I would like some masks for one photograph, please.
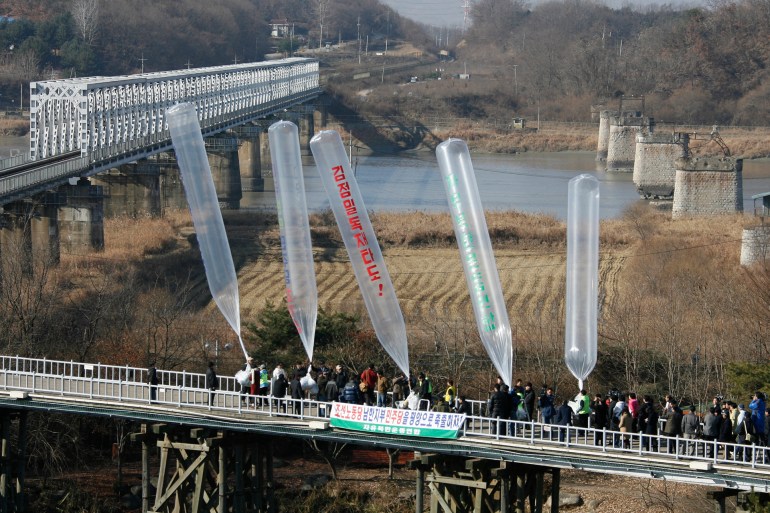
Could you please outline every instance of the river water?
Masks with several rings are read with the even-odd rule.
[[[557,152],[553,153],[526,153],[515,155],[471,155],[482,202],[486,210],[516,210],[529,213],[544,213],[566,220],[568,181],[581,173],[593,173],[600,180],[600,216],[605,219],[620,216],[629,206],[642,201],[637,193],[630,173],[609,173],[598,171],[594,152]],[[405,211],[418,210],[430,212],[447,211],[447,202],[436,159],[433,153],[423,152],[388,156],[360,157],[354,160],[355,173],[367,209],[373,211]],[[770,159],[743,161],[744,210],[752,213],[753,205],[752,195],[770,191]],[[308,209],[315,210],[328,209],[329,203],[311,158],[305,160],[305,181]],[[244,193],[241,209],[275,208],[275,198],[272,180],[267,178],[264,192]]]
[[[598,171],[594,152],[556,152],[552,153],[527,153],[512,155],[474,154],[472,159],[483,205],[486,210],[516,210],[529,213],[544,213],[566,220],[568,180],[582,173],[594,173],[600,182],[600,216],[605,219],[619,216],[632,204],[642,201],[637,193],[630,173],[609,173]],[[363,156],[354,158],[355,174],[367,209],[373,211],[412,211],[441,212],[447,210],[447,202],[435,155],[431,152],[410,152],[392,156]],[[770,191],[770,159],[744,160],[743,176],[744,211],[753,212],[753,195]],[[330,207],[312,158],[304,158],[304,173],[308,208],[314,212]],[[266,177],[264,192],[246,192],[241,202],[241,210],[275,209],[275,195],[272,177]],[[26,137],[0,137],[0,157],[7,157],[12,150],[26,151],[29,143]],[[180,198],[179,204],[184,205],[184,200]]]

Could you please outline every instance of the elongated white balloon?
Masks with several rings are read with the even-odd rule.
[[[406,329],[401,310],[377,240],[355,178],[350,168],[345,149],[339,134],[335,131],[328,130],[321,132],[312,138],[310,145],[323,185],[327,193],[365,303],[377,336],[383,347],[406,376],[410,376]]]
[[[281,121],[272,125],[268,131],[271,158],[275,185],[284,269],[288,310],[297,329],[310,361],[312,360],[317,317],[317,291],[301,158],[297,125],[287,121]]]
[[[200,249],[209,286],[212,296],[225,318],[237,335],[244,355],[248,356],[241,337],[238,286],[231,252],[229,246],[198,119],[195,108],[192,104],[182,103],[167,109],[167,118],[170,131]]]
[[[511,329],[488,231],[472,164],[466,143],[459,139],[450,139],[438,145],[436,153],[446,192],[460,254],[481,340],[499,374],[507,384],[512,385],[513,350]]]
[[[583,390],[583,382],[593,370],[597,360],[597,311],[598,289],[599,213],[599,182],[593,175],[582,174],[570,180],[568,188],[567,247],[566,298],[565,362],[570,371],[578,380],[578,388]]]

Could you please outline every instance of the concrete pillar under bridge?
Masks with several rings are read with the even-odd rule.
[[[239,209],[242,197],[241,179],[239,167],[238,140],[231,136],[213,136],[205,139],[206,150],[220,208],[227,209]]]
[[[601,110],[599,113],[599,131],[596,160],[598,162],[605,162],[607,159],[608,147],[610,135],[610,128],[611,118],[617,117],[618,113],[617,111],[607,110]]]
[[[247,192],[264,192],[264,179],[262,175],[261,150],[261,133],[265,131],[262,127],[247,125],[234,128],[232,131],[238,138],[238,158],[242,191]]]
[[[245,434],[196,428],[188,429],[161,424],[148,425],[143,423],[140,433],[131,434],[131,440],[142,444],[142,512],[185,513],[203,511],[221,513],[264,513],[277,511],[273,473],[273,441],[263,435]],[[157,474],[150,468],[150,452],[160,451]],[[157,475],[157,486],[151,491],[150,480],[153,474]]]
[[[430,495],[430,512],[449,513],[524,513],[528,504],[530,512],[541,513],[548,511],[554,513],[559,511],[560,469],[473,458],[468,458],[429,453],[415,453],[415,459],[407,464],[417,472],[415,512],[420,513],[424,512],[424,499],[426,484]],[[545,494],[545,475],[550,475],[550,494]]]
[[[4,259],[21,263],[24,272],[33,272],[35,267],[57,265],[60,260],[60,236],[58,222],[58,207],[66,202],[66,197],[60,194],[52,193],[45,193],[30,200],[26,200],[9,204],[3,206],[3,221],[0,236],[1,251]]]
[[[293,122],[298,126],[300,150],[303,156],[307,156],[312,154],[310,148],[310,142],[315,134],[315,107],[310,105],[300,105],[286,112],[280,118]]]
[[[91,177],[91,183],[96,186],[101,186],[104,194],[104,216],[109,217],[127,216],[134,217],[145,215],[160,216],[162,212],[160,186],[160,167],[149,161],[141,161],[137,163],[125,164],[95,176]]]
[[[59,188],[59,192],[65,194],[67,199],[66,204],[59,207],[58,211],[61,248],[71,253],[79,254],[104,250],[104,196],[102,187],[93,185],[87,178],[80,178],[76,185],[66,185]]]
[[[730,157],[702,157],[700,158],[682,158],[677,160],[675,184],[672,213],[673,219],[677,219],[692,216],[731,214],[743,211],[742,165],[743,160]]]
[[[672,200],[674,193],[677,159],[687,157],[689,148],[689,133],[662,133],[638,134],[636,138],[636,150],[633,171],[633,181],[640,196],[646,199],[659,199]]]
[[[610,117],[609,137],[607,151],[606,166],[607,172],[633,172],[634,163],[636,148],[636,138],[637,134],[641,133],[646,124],[645,120],[638,111],[633,113],[622,113],[619,117]]]

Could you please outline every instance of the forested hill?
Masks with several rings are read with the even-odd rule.
[[[458,115],[496,111],[502,117],[521,116],[570,121],[587,121],[590,105],[604,102],[611,109],[622,95],[645,97],[644,112],[660,120],[686,124],[770,125],[770,0],[712,1],[708,7],[681,9],[659,7],[643,12],[611,8],[592,0],[557,0],[528,3],[522,0],[476,0],[472,5],[470,28],[463,34],[458,30],[433,30],[403,18],[377,0],[0,0],[0,15],[15,17],[16,21],[0,23],[0,85],[0,103],[23,82],[53,76],[108,75],[218,65],[262,59],[265,54],[338,41],[406,41],[434,56],[444,49],[445,64],[431,68],[435,78],[451,78],[460,74],[473,77],[461,87],[434,87],[423,96],[435,112],[438,100],[455,109]],[[295,38],[269,39],[269,24],[278,22],[291,25]],[[350,84],[350,97],[356,101],[358,89],[388,85],[363,81]],[[370,96],[394,103],[399,91]],[[347,57],[346,65],[355,66],[355,52]]]
[[[15,66],[15,73],[26,73],[27,78],[39,78],[40,70],[58,71],[65,76],[132,73],[139,70],[154,71],[225,64],[257,60],[274,51],[279,41],[270,40],[269,23],[288,23],[295,35],[294,49],[309,41],[318,46],[320,41],[354,40],[358,37],[407,39],[418,44],[430,40],[417,24],[401,17],[376,0],[99,0],[1,0],[0,15],[13,17],[16,21],[0,23],[0,42],[7,49],[13,47],[4,57],[5,77],[12,60],[24,54],[25,66]]]
[[[575,0],[538,2],[536,9],[519,0],[479,0],[473,4],[472,27],[458,56],[469,62],[483,61],[494,66],[509,80],[516,78],[522,108],[535,103],[560,105],[562,119],[585,115],[585,104],[592,99],[614,97],[618,95],[646,95],[648,107],[655,106],[655,117],[689,123],[770,124],[770,0],[717,1],[708,3],[709,7],[678,10],[668,6],[641,13],[630,9],[611,9],[598,2]]]

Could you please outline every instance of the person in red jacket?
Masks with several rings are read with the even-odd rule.
[[[365,383],[366,386],[366,390],[361,390],[364,395],[366,404],[370,406],[374,404],[375,395],[374,394],[376,388],[377,378],[377,374],[374,368],[374,364],[370,363],[367,369],[362,372],[360,377],[361,379],[361,383]]]

